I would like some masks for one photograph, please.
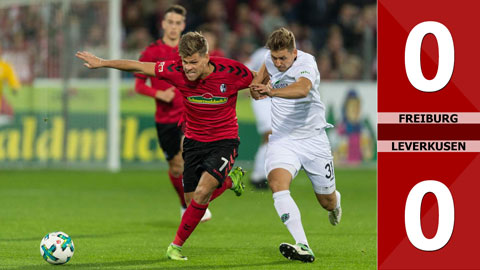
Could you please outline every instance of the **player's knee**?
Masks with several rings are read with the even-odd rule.
[[[177,165],[175,165],[170,167],[170,173],[175,177],[180,177],[183,173],[183,166]]]
[[[209,200],[212,193],[212,191],[206,187],[204,186],[202,186],[198,185],[194,193],[194,201],[200,204],[204,204],[208,203]]]
[[[286,190],[289,188],[288,184],[285,184],[284,181],[282,181],[278,179],[270,177],[269,176],[268,183],[268,184],[273,193],[284,190]]]
[[[291,178],[290,174],[287,170],[283,169],[273,169],[268,175],[268,183],[273,193],[284,190],[288,190],[290,184]]]
[[[178,177],[182,175],[184,169],[183,162],[182,160],[178,160],[172,159],[169,163],[170,168],[170,172],[173,176]]]
[[[273,192],[277,192],[278,188],[278,183],[276,181],[269,179],[268,180],[268,184],[270,188],[272,191]]]

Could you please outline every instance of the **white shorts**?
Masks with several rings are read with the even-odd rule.
[[[256,118],[257,130],[259,134],[263,134],[268,132],[272,130],[271,123],[271,98],[264,98],[266,99],[256,100],[252,99],[252,107]]]
[[[299,170],[303,168],[312,183],[315,193],[320,194],[330,194],[336,190],[336,186],[332,154],[330,144],[327,135],[323,129],[321,134],[312,137],[300,139],[294,139],[287,137],[275,137],[275,135],[270,136],[267,149],[265,166],[267,175],[274,169],[281,168],[288,170],[291,174],[293,180],[299,172]]]

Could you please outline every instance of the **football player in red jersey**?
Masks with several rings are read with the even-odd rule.
[[[225,189],[231,188],[239,197],[245,188],[242,181],[243,171],[239,168],[232,169],[237,153],[239,144],[237,119],[235,110],[238,91],[249,86],[254,76],[252,72],[240,62],[220,57],[210,57],[208,53],[208,45],[204,36],[196,32],[190,32],[182,36],[179,45],[179,52],[181,60],[162,61],[153,63],[130,60],[107,60],[99,58],[89,52],[77,52],[76,56],[85,61],[84,65],[91,69],[104,67],[139,73],[165,80],[178,89],[184,97],[185,115],[185,139],[183,145],[183,157],[185,161],[183,180],[185,196],[188,207],[179,226],[174,240],[167,249],[167,258],[175,260],[188,260],[180,251],[184,243],[191,234],[202,218],[210,201],[222,194]]]
[[[164,153],[169,166],[168,175],[177,193],[181,203],[181,214],[182,216],[187,206],[184,197],[184,193],[182,181],[182,177],[184,166],[181,147],[183,138],[183,131],[179,125],[183,114],[183,99],[179,90],[164,80],[161,80],[154,77],[149,77],[143,74],[135,74],[135,91],[140,94],[154,98],[156,105],[155,121],[159,143]],[[149,45],[141,54],[139,61],[146,62],[153,62],[169,60],[176,60],[180,59],[178,52],[178,45],[182,32],[185,28],[186,9],[179,5],[171,5],[164,13],[164,17],[162,21],[163,37]],[[201,221],[206,221],[211,218],[211,214],[208,208]],[[151,86],[146,84],[149,78]]]

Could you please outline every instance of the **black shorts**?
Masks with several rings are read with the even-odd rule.
[[[183,178],[184,192],[193,192],[196,188],[203,172],[206,171],[218,180],[220,187],[228,175],[233,166],[235,159],[238,155],[238,147],[241,142],[237,139],[228,139],[210,142],[202,142],[191,139],[184,138],[183,149],[184,169]]]
[[[181,146],[181,140],[183,136],[183,131],[182,133],[181,127],[179,127],[177,123],[167,124],[156,123],[157,134],[160,145],[165,155],[167,161],[170,161],[176,155],[180,152]]]

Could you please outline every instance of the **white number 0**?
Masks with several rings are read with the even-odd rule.
[[[426,21],[415,26],[411,31],[407,39],[405,50],[405,65],[407,76],[411,84],[417,89],[424,92],[434,92],[442,89],[449,81],[452,75],[454,67],[454,46],[451,34],[447,28],[442,23],[431,21]],[[421,47],[424,36],[430,33],[432,34],[437,38],[439,57],[437,75],[431,80],[427,80],[423,75],[421,67],[421,62],[420,58],[421,54]]]
[[[411,190],[407,198],[405,209],[405,225],[408,238],[413,245],[420,250],[429,251],[434,251],[440,249],[447,244],[453,232],[454,224],[454,204],[452,196],[448,188],[443,183],[432,180],[426,180],[415,185]],[[427,239],[422,232],[420,214],[422,200],[425,194],[431,192],[436,196],[438,204],[438,212],[439,216],[438,221],[438,227],[436,235],[431,239]]]
[[[429,251],[434,251],[440,249],[447,244],[453,232],[455,216],[453,198],[448,188],[443,183],[432,180],[427,180],[419,183],[412,188],[407,198],[405,209],[405,226],[408,238],[413,245],[420,250]],[[451,34],[447,28],[441,23],[432,21],[427,21],[416,25],[411,31],[407,39],[405,50],[405,65],[407,76],[411,84],[417,89],[424,92],[434,92],[442,89],[450,80],[453,73],[454,63],[454,46]],[[428,80],[423,76],[420,59],[421,55],[421,47],[423,39],[429,33],[433,34],[437,39],[439,55],[437,75],[432,80]],[[421,205],[424,195],[430,192],[437,197],[439,217],[437,233],[433,238],[428,239],[423,235],[421,224]]]

